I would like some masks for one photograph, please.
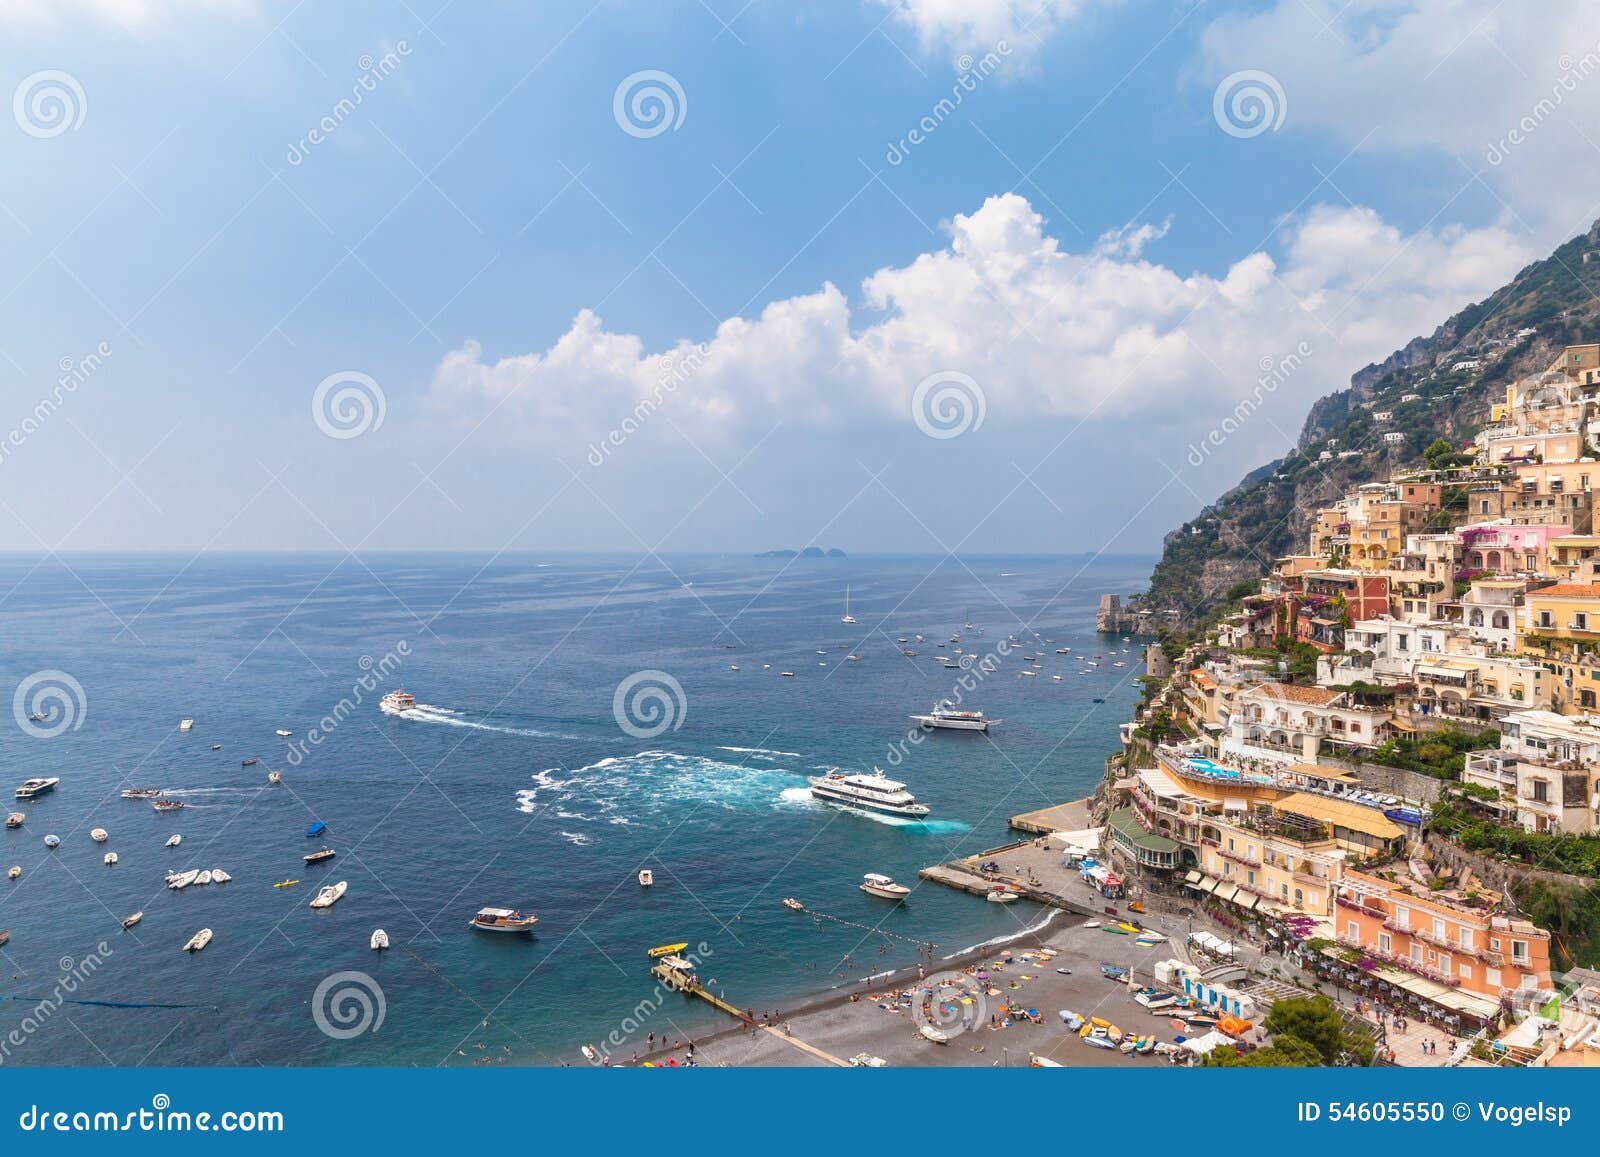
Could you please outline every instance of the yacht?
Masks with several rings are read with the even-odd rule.
[[[340,899],[344,896],[348,888],[348,883],[343,880],[335,884],[323,887],[309,904],[311,908],[323,909],[330,908]]]
[[[179,725],[180,731],[185,732],[192,730],[195,720],[189,717],[182,718]]]
[[[28,800],[52,791],[59,783],[59,777],[47,777],[45,778],[30,778],[15,790],[15,797],[19,799]]]
[[[20,827],[23,823],[25,819],[25,814],[21,812],[13,812],[8,814],[5,823],[6,829],[14,829]]]
[[[910,888],[897,883],[889,876],[876,873],[866,873],[859,888],[870,895],[892,900],[901,900],[910,894]]]
[[[120,794],[122,799],[139,799],[159,797],[163,794],[163,789],[157,788],[140,788],[134,787],[123,789]]]
[[[531,933],[538,917],[530,914],[524,914],[517,910],[498,908],[485,908],[480,910],[469,922],[472,927],[486,931],[500,933]]]
[[[807,777],[813,798],[858,809],[918,819],[929,814],[930,809],[918,803],[903,783],[888,779],[880,768],[875,767],[872,774],[847,774],[841,771],[835,771],[823,776]]]
[[[850,612],[850,587],[847,585],[844,614],[841,618],[841,623],[853,625],[859,622]]]
[[[923,715],[911,715],[912,719],[928,729],[953,729],[986,732],[991,724],[996,721],[987,719],[981,711],[957,711],[944,704]]]
[[[380,701],[380,710],[386,714],[401,715],[415,708],[417,704],[414,696],[402,689],[397,689],[384,695]]]

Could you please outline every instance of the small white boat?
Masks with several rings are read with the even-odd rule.
[[[289,737],[294,734],[291,730],[281,728],[276,730],[276,734],[280,737]]]
[[[214,879],[212,871],[208,870],[200,870],[193,881],[193,885],[200,886],[210,885]]]
[[[221,750],[222,744],[213,744],[211,748],[212,751],[216,751]]]
[[[310,908],[319,909],[330,908],[344,896],[348,888],[348,884],[345,880],[335,884],[323,887],[309,904]]]
[[[58,848],[61,842],[59,836],[52,833],[45,836],[43,841],[46,847],[52,849]]]
[[[1116,1049],[1117,1045],[1107,1037],[1092,1034],[1081,1038],[1086,1044],[1103,1049]]]
[[[180,731],[185,732],[192,730],[195,720],[189,717],[182,718],[179,725]]]
[[[168,887],[173,890],[181,890],[195,883],[200,874],[199,870],[190,870],[168,876],[167,881]]]
[[[381,929],[375,929],[370,938],[370,946],[372,950],[387,950],[390,945],[389,937],[385,930]]]
[[[804,903],[795,898],[790,897],[782,899],[782,904],[787,908],[794,911],[805,911]]]
[[[1001,903],[1010,903],[1020,898],[1019,894],[1002,889],[996,889],[989,892],[985,898],[990,902]]]
[[[165,843],[165,847],[172,848],[180,846],[182,839],[181,834],[173,834]]]
[[[202,928],[182,947],[185,952],[197,952],[203,950],[211,941],[214,933],[208,928]]]
[[[911,888],[897,883],[889,876],[877,873],[866,873],[863,878],[864,882],[860,886],[860,890],[874,896],[892,900],[901,900],[910,894]]]
[[[791,671],[782,671],[779,676],[786,678],[793,678],[795,674]]]
[[[271,784],[281,784],[282,781],[280,772],[273,770],[268,773],[268,782]]]
[[[944,1045],[949,1044],[950,1036],[932,1025],[923,1025],[918,1028],[919,1035],[933,1043]]]
[[[19,879],[22,873],[20,866],[14,865],[8,871],[8,878],[14,880]]]
[[[106,866],[115,866],[119,860],[117,852],[107,852],[103,858],[103,861]]]
[[[144,913],[140,910],[124,918],[121,923],[123,930],[130,929],[136,925],[142,920]]]
[[[230,874],[221,869],[213,869],[211,872],[211,878],[213,883],[220,884],[232,881],[232,878]]]
[[[580,1050],[585,1059],[592,1064],[599,1064],[602,1058],[598,1051],[592,1046],[587,1044],[582,1046]]]
[[[103,828],[97,827],[90,832],[91,838],[94,842],[101,843],[106,842],[109,837],[107,830]]]
[[[731,664],[729,669],[732,671],[737,672],[741,670],[740,666],[736,664]]]
[[[854,1055],[848,1060],[851,1065],[857,1067],[884,1067],[888,1064],[883,1058],[863,1052]]]
[[[25,820],[25,813],[17,812],[8,813],[5,823],[6,829],[14,829],[22,826]]]
[[[653,885],[653,873],[651,869],[646,868],[639,870],[638,877],[638,882],[643,887],[649,887]]]

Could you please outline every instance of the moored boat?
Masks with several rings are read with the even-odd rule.
[[[335,857],[336,853],[334,850],[324,847],[315,852],[306,855],[302,857],[304,862],[308,864],[320,863]]]
[[[293,735],[292,730],[280,728],[276,730],[276,734],[280,737],[289,737]]]
[[[878,873],[868,873],[864,875],[860,890],[872,896],[899,901],[910,895],[911,888],[897,883],[891,877]]]
[[[52,833],[46,835],[43,841],[46,847],[52,850],[58,848],[61,842],[59,836]]]
[[[389,937],[385,930],[381,929],[375,929],[370,938],[370,948],[377,951],[386,950],[390,947]]]
[[[211,941],[214,935],[210,928],[203,928],[187,941],[183,947],[184,952],[198,952],[204,949]]]
[[[14,865],[8,869],[8,878],[14,880],[19,879],[22,873],[20,865]]]
[[[531,933],[538,918],[531,914],[525,914],[513,909],[487,907],[479,910],[469,922],[470,926],[479,930],[498,933]]]
[[[165,843],[164,847],[172,848],[180,846],[182,841],[182,834],[173,834]]]
[[[212,869],[211,874],[212,882],[219,884],[230,882],[232,879],[231,875],[222,869]]]
[[[197,886],[207,886],[213,883],[214,878],[211,870],[200,870],[193,881],[193,884]]]
[[[183,732],[189,732],[193,727],[195,722],[194,718],[186,717],[180,720],[179,729]]]
[[[947,1045],[950,1039],[949,1035],[932,1025],[920,1025],[917,1032],[925,1039],[935,1044]]]
[[[6,829],[14,829],[22,826],[25,820],[25,813],[19,812],[13,812],[8,814],[5,822]]]
[[[787,908],[794,911],[805,911],[805,907],[803,903],[797,899],[791,897],[782,899],[782,904]]]
[[[647,888],[653,886],[653,871],[647,867],[639,870],[637,879],[640,885]]]
[[[281,784],[282,780],[281,773],[275,770],[268,772],[268,782],[271,784]]]
[[[15,798],[26,800],[51,792],[59,783],[59,777],[35,777],[27,780],[15,790]]]
[[[182,890],[194,884],[200,874],[199,870],[189,870],[183,872],[172,874],[167,877],[167,886],[173,890]]]
[[[130,929],[136,925],[142,920],[144,913],[140,910],[126,917],[121,921],[121,925],[124,930]]]
[[[248,758],[241,761],[241,766],[246,767],[255,766],[260,761],[256,758]]]
[[[115,866],[118,862],[119,858],[117,852],[107,852],[103,858],[103,861],[106,866]]]
[[[335,884],[323,887],[309,904],[311,908],[322,909],[330,908],[344,896],[348,888],[348,882],[340,881]]]
[[[99,827],[95,827],[90,834],[91,838],[94,842],[103,843],[109,838],[109,834],[106,829]]]

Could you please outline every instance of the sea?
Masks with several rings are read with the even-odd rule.
[[[0,560],[0,694],[12,694],[12,717],[0,716],[0,756],[9,789],[32,776],[59,776],[58,790],[23,804],[24,825],[0,833],[0,867],[23,871],[0,886],[0,1065],[584,1065],[583,1044],[625,1061],[651,1033],[681,1040],[728,1025],[710,1006],[655,989],[648,950],[685,943],[701,977],[736,1004],[765,1014],[880,972],[1023,934],[1046,914],[1029,902],[998,905],[917,880],[918,868],[1005,843],[1008,817],[1087,794],[1137,697],[1141,642],[1094,633],[1098,596],[1140,588],[1152,560],[1133,557],[759,558],[737,555],[201,555],[7,556]],[[878,767],[905,783],[932,812],[921,822],[851,812],[809,799],[806,776]],[[1000,720],[988,734],[920,731],[909,717],[947,699]],[[485,905],[537,914],[536,936],[486,935],[467,923]],[[885,873],[916,888],[906,903],[888,904],[858,890],[866,872]],[[221,868],[231,882],[170,890],[169,872]],[[125,787],[154,787],[186,806],[171,813],[119,795]],[[420,706],[400,718],[379,710],[381,694],[403,686]],[[319,888],[344,880],[348,891],[331,909],[308,907]],[[326,844],[337,857],[311,867],[301,857]],[[182,948],[203,927],[214,935],[201,953]],[[391,939],[387,952],[368,946],[378,927]]]

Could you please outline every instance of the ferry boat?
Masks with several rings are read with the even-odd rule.
[[[124,788],[120,794],[122,799],[138,799],[159,797],[163,795],[163,789],[157,788],[134,788]]]
[[[402,689],[397,689],[381,697],[380,710],[387,714],[396,715],[401,715],[417,707],[415,696]]]
[[[537,921],[536,916],[511,909],[497,908],[482,908],[468,923],[474,928],[485,931],[499,933],[531,933]]]
[[[897,901],[903,899],[910,894],[910,888],[897,883],[889,876],[877,873],[868,873],[864,875],[860,890],[874,896]]]
[[[31,778],[27,780],[15,790],[15,798],[27,800],[50,792],[59,784],[59,777],[45,777],[43,778]]]
[[[916,802],[914,795],[907,791],[904,783],[888,779],[881,769],[875,767],[872,774],[849,774],[837,771],[822,776],[808,777],[811,793],[816,799],[858,809],[917,819],[929,814],[929,808]]]
[[[914,720],[926,728],[968,730],[986,732],[991,724],[998,721],[987,719],[981,711],[960,711],[941,705],[927,714],[910,716]]]

